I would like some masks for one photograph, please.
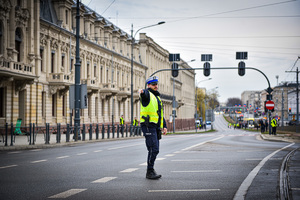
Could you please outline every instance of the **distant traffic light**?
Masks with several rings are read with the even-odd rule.
[[[209,62],[205,62],[204,65],[204,71],[203,69],[204,76],[209,76],[210,74],[210,63]]]
[[[238,68],[238,73],[240,76],[244,76],[245,74],[245,64],[242,60],[240,63],[239,61]]]
[[[179,73],[178,68],[178,64],[177,63],[173,63],[172,66],[172,75],[173,77],[177,77]]]
[[[289,113],[291,113],[291,108],[289,108]]]

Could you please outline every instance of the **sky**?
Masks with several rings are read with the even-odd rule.
[[[240,60],[236,60],[236,52],[248,52],[248,59],[244,61],[246,65],[246,74],[240,77],[237,69],[223,70],[212,70],[209,77],[205,77],[202,70],[196,70],[196,86],[205,87],[208,91],[217,87],[220,102],[226,102],[228,98],[235,97],[241,98],[241,92],[248,90],[263,90],[269,87],[264,76],[255,70],[247,69],[247,67],[254,67],[266,74],[272,87],[282,82],[296,82],[296,73],[289,73],[285,71],[295,71],[300,65],[300,32],[300,0],[184,0],[82,0],[82,2],[129,34],[131,33],[131,24],[135,33],[139,28],[165,21],[165,24],[141,30],[139,33],[145,33],[161,46],[171,53],[179,53],[183,61],[197,60],[188,64],[192,67],[197,68],[203,67],[204,62],[201,61],[201,54],[212,54],[213,59],[210,63],[211,68],[237,67]],[[208,78],[213,78],[207,81]]]

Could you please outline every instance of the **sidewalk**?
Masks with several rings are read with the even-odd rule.
[[[287,134],[275,134],[277,135],[262,134],[260,133],[261,138],[265,140],[274,141],[280,141],[294,143],[300,143],[300,135],[299,133]]]
[[[135,135],[130,136],[130,131],[126,136],[126,132],[124,132],[123,137],[121,133],[120,132],[119,137],[116,132],[114,135],[111,132],[109,135],[105,133],[103,138],[101,133],[99,133],[98,138],[97,140],[96,137],[96,133],[93,133],[92,136],[91,141],[89,134],[85,134],[85,139],[83,142],[83,136],[81,133],[81,140],[75,141],[73,138],[74,134],[70,134],[70,141],[66,143],[66,134],[61,134],[60,142],[57,142],[57,135],[55,134],[50,134],[50,140],[49,144],[45,144],[45,135],[43,134],[37,134],[36,133],[34,145],[32,139],[30,144],[29,136],[23,135],[16,135],[15,137],[15,141],[13,137],[13,142],[11,142],[11,135],[8,135],[7,144],[7,146],[5,146],[5,135],[4,137],[0,137],[0,151],[7,150],[13,150],[32,149],[49,148],[53,147],[70,146],[78,144],[90,143],[97,142],[114,140],[121,139],[125,139],[140,138],[143,136]]]

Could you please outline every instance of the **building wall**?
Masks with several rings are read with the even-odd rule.
[[[22,116],[23,124],[36,123],[40,125],[47,123],[54,124],[59,123],[64,124],[72,122],[70,118],[72,112],[69,108],[70,86],[74,84],[75,74],[76,52],[75,30],[76,22],[76,7],[71,0],[52,0],[50,5],[47,0],[36,1],[32,0],[20,1],[22,5],[17,5],[18,0],[0,0],[1,7],[0,22],[2,33],[0,41],[3,46],[0,52],[0,87],[4,88],[1,95],[5,99],[2,103],[1,108],[5,108],[4,114],[0,118],[0,125],[11,122],[16,123],[17,119]],[[104,123],[119,122],[119,118],[122,113],[127,123],[131,120],[131,36],[110,22],[83,5],[80,8],[80,38],[81,83],[87,84],[88,94],[88,108],[81,110],[81,123]],[[140,107],[137,90],[145,87],[145,80],[154,72],[163,68],[170,68],[169,52],[158,44],[145,34],[140,34],[139,42],[134,44],[133,59],[133,81],[134,117],[139,117]],[[176,88],[175,95],[180,107],[177,108],[178,118],[183,119],[193,118],[195,97],[194,80],[195,76],[194,72],[187,71],[181,73],[176,80]],[[166,119],[172,112],[172,103],[169,98],[173,93],[171,71],[158,74],[160,78],[159,91],[166,96],[163,100]],[[20,52],[16,51],[16,32],[21,32]],[[190,68],[186,63],[185,67]]]

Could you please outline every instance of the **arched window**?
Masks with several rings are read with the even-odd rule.
[[[21,57],[20,53],[21,55],[21,50],[22,36],[21,29],[19,28],[17,28],[15,34],[15,49],[18,53],[17,60],[17,62],[20,62],[21,61]]]

